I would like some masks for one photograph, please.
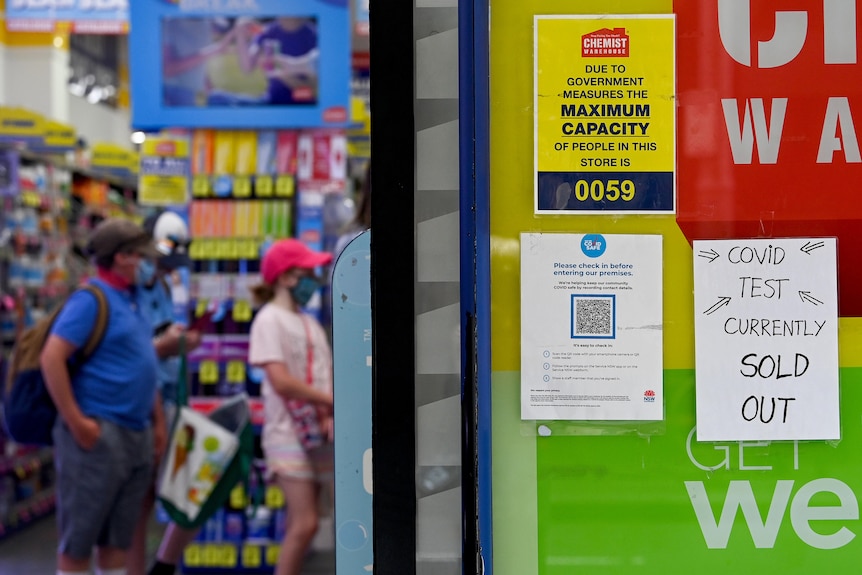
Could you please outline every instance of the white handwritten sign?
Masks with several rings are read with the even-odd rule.
[[[795,238],[705,241],[694,241],[694,255],[697,439],[701,441],[775,440],[823,440],[840,438],[839,404],[836,240],[832,238]]]

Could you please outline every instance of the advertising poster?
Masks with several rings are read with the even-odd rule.
[[[534,121],[535,213],[607,214],[620,213],[675,213],[676,111],[675,84],[675,21],[672,15],[609,17],[608,16],[534,16]]]
[[[703,240],[694,242],[697,439],[703,441],[752,440],[836,440],[841,438],[839,414],[838,335],[836,243],[834,238]]]
[[[177,2],[160,1],[136,2],[131,6],[130,59],[133,127],[144,130],[162,127],[273,128],[345,125],[348,120],[350,63],[350,20],[347,0],[256,0],[252,2],[204,2],[181,0]]]
[[[662,237],[658,235],[620,235],[543,233],[522,233],[521,238],[521,419],[529,420],[661,420],[663,416],[662,339]]]
[[[129,0],[5,0],[5,12],[6,30],[14,32],[54,32],[59,24],[64,26],[71,25],[71,32],[78,34],[123,34],[129,31]]]
[[[138,201],[141,205],[184,205],[188,202],[190,182],[190,168],[189,139],[180,137],[151,135],[145,140],[141,149],[139,178]]]

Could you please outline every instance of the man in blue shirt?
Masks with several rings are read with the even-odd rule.
[[[59,545],[57,575],[88,575],[93,547],[97,548],[97,574],[101,575],[126,575],[125,560],[146,489],[151,481],[154,454],[163,451],[166,440],[165,424],[156,388],[158,357],[177,353],[178,334],[166,334],[155,346],[147,320],[142,312],[138,293],[135,287],[137,270],[142,257],[153,257],[157,254],[147,232],[129,220],[109,219],[100,223],[92,233],[86,248],[97,266],[97,277],[90,281],[105,294],[110,311],[105,336],[93,354],[71,375],[66,362],[85,343],[94,326],[98,305],[94,295],[79,290],[66,301],[39,357],[46,384],[59,413],[54,429]]]

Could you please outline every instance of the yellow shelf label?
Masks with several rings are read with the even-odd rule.
[[[219,547],[215,545],[205,545],[202,551],[202,555],[201,559],[203,566],[211,567],[220,566],[220,557],[221,555]]]
[[[279,509],[285,505],[284,495],[281,489],[277,486],[271,485],[273,486],[268,486],[265,492],[265,503],[268,508],[275,509]]]
[[[201,565],[202,557],[202,553],[201,546],[197,544],[189,544],[184,551],[184,563],[190,567],[198,567]]]
[[[233,184],[233,196],[237,198],[247,198],[251,196],[252,188],[251,180],[249,176],[235,176]]]
[[[242,567],[255,568],[260,567],[262,563],[262,558],[261,547],[256,545],[244,545],[242,551]]]
[[[257,259],[259,256],[259,244],[258,240],[250,239],[252,240],[246,240],[245,244],[244,253],[244,259]]]
[[[244,488],[242,485],[238,485],[234,487],[230,494],[230,506],[234,508],[245,508],[246,498]]]
[[[230,383],[244,383],[246,379],[246,365],[244,361],[240,360],[231,360],[227,365],[227,381]]]
[[[219,553],[219,564],[218,566],[231,569],[237,567],[239,556],[237,546],[230,544],[224,544],[220,546]]]
[[[262,175],[255,178],[255,194],[257,197],[268,198],[273,196],[274,190],[274,179],[270,176]]]
[[[195,176],[192,181],[192,191],[193,197],[198,198],[210,197],[212,194],[212,185],[210,177],[207,175],[202,175],[200,174]]]
[[[237,240],[230,239],[232,240],[226,240],[224,248],[225,254],[224,259],[228,259],[233,260],[239,259],[239,246],[240,242]]]
[[[200,253],[200,259],[217,259],[218,244],[217,240],[209,240],[201,242]]]
[[[278,545],[269,545],[266,549],[266,566],[274,566],[277,564],[280,548]]]
[[[201,259],[200,252],[201,240],[195,240],[191,242],[191,243],[188,249],[189,256],[192,260],[196,260]]]
[[[247,300],[235,300],[233,306],[233,320],[237,322],[247,322],[251,320],[252,314],[252,309]]]
[[[294,180],[293,176],[287,175],[279,175],[276,180],[275,195],[278,197],[292,197],[294,194]]]
[[[219,380],[219,373],[218,364],[212,360],[208,360],[200,362],[200,383],[207,385],[216,384]]]

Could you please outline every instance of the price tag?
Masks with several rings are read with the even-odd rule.
[[[278,197],[292,197],[294,193],[294,180],[292,176],[288,175],[281,175],[277,177],[275,189],[275,195]]]
[[[219,566],[220,560],[220,550],[218,545],[206,545],[203,547],[202,558],[202,562],[203,566],[211,567],[215,567]]]
[[[239,259],[239,240],[225,240],[225,255],[224,259],[234,260]]]
[[[238,551],[236,546],[232,544],[224,544],[220,546],[219,553],[220,557],[219,566],[225,568],[231,569],[237,567],[238,561]]]
[[[229,252],[228,245],[231,240],[220,239],[213,241],[214,247],[214,259],[223,260],[228,259],[227,257]]]
[[[246,241],[245,246],[244,259],[257,259],[259,256],[259,249],[260,249],[258,241],[253,239],[251,239]]]
[[[201,546],[197,544],[190,544],[185,548],[183,557],[185,565],[192,567],[197,567],[201,566],[202,556]]]
[[[210,385],[218,383],[219,379],[219,373],[218,364],[212,360],[207,360],[200,363],[200,383],[206,385]]]
[[[244,361],[240,360],[230,360],[227,365],[227,381],[230,383],[244,383],[246,380],[246,365]]]
[[[244,488],[242,485],[238,485],[233,488],[230,494],[230,505],[232,508],[241,509],[245,507],[246,498]]]
[[[234,177],[233,186],[233,196],[237,198],[247,198],[251,196],[252,188],[251,179],[249,176],[239,175]]]
[[[200,259],[217,259],[217,240],[208,240],[203,242],[202,242],[200,255]]]
[[[249,568],[256,568],[261,566],[262,560],[261,546],[253,545],[244,545],[242,551],[242,566]]]
[[[268,486],[265,492],[265,503],[268,508],[273,509],[278,509],[284,506],[285,502],[282,490],[277,486]]]
[[[202,251],[203,240],[193,240],[189,247],[189,257],[193,260],[198,260],[202,259],[201,251]]]
[[[244,300],[235,300],[233,306],[232,315],[235,322],[241,323],[250,321],[252,316],[252,311],[248,301]]]
[[[203,175],[199,174],[199,175],[194,176],[192,183],[192,191],[193,197],[198,198],[210,197],[212,194],[212,186],[210,178],[208,175]]]
[[[255,196],[263,198],[269,198],[273,196],[274,188],[274,182],[272,176],[264,175],[258,175],[255,180]]]
[[[277,564],[279,553],[280,547],[277,545],[269,545],[266,550],[266,562],[267,566],[274,566]]]

